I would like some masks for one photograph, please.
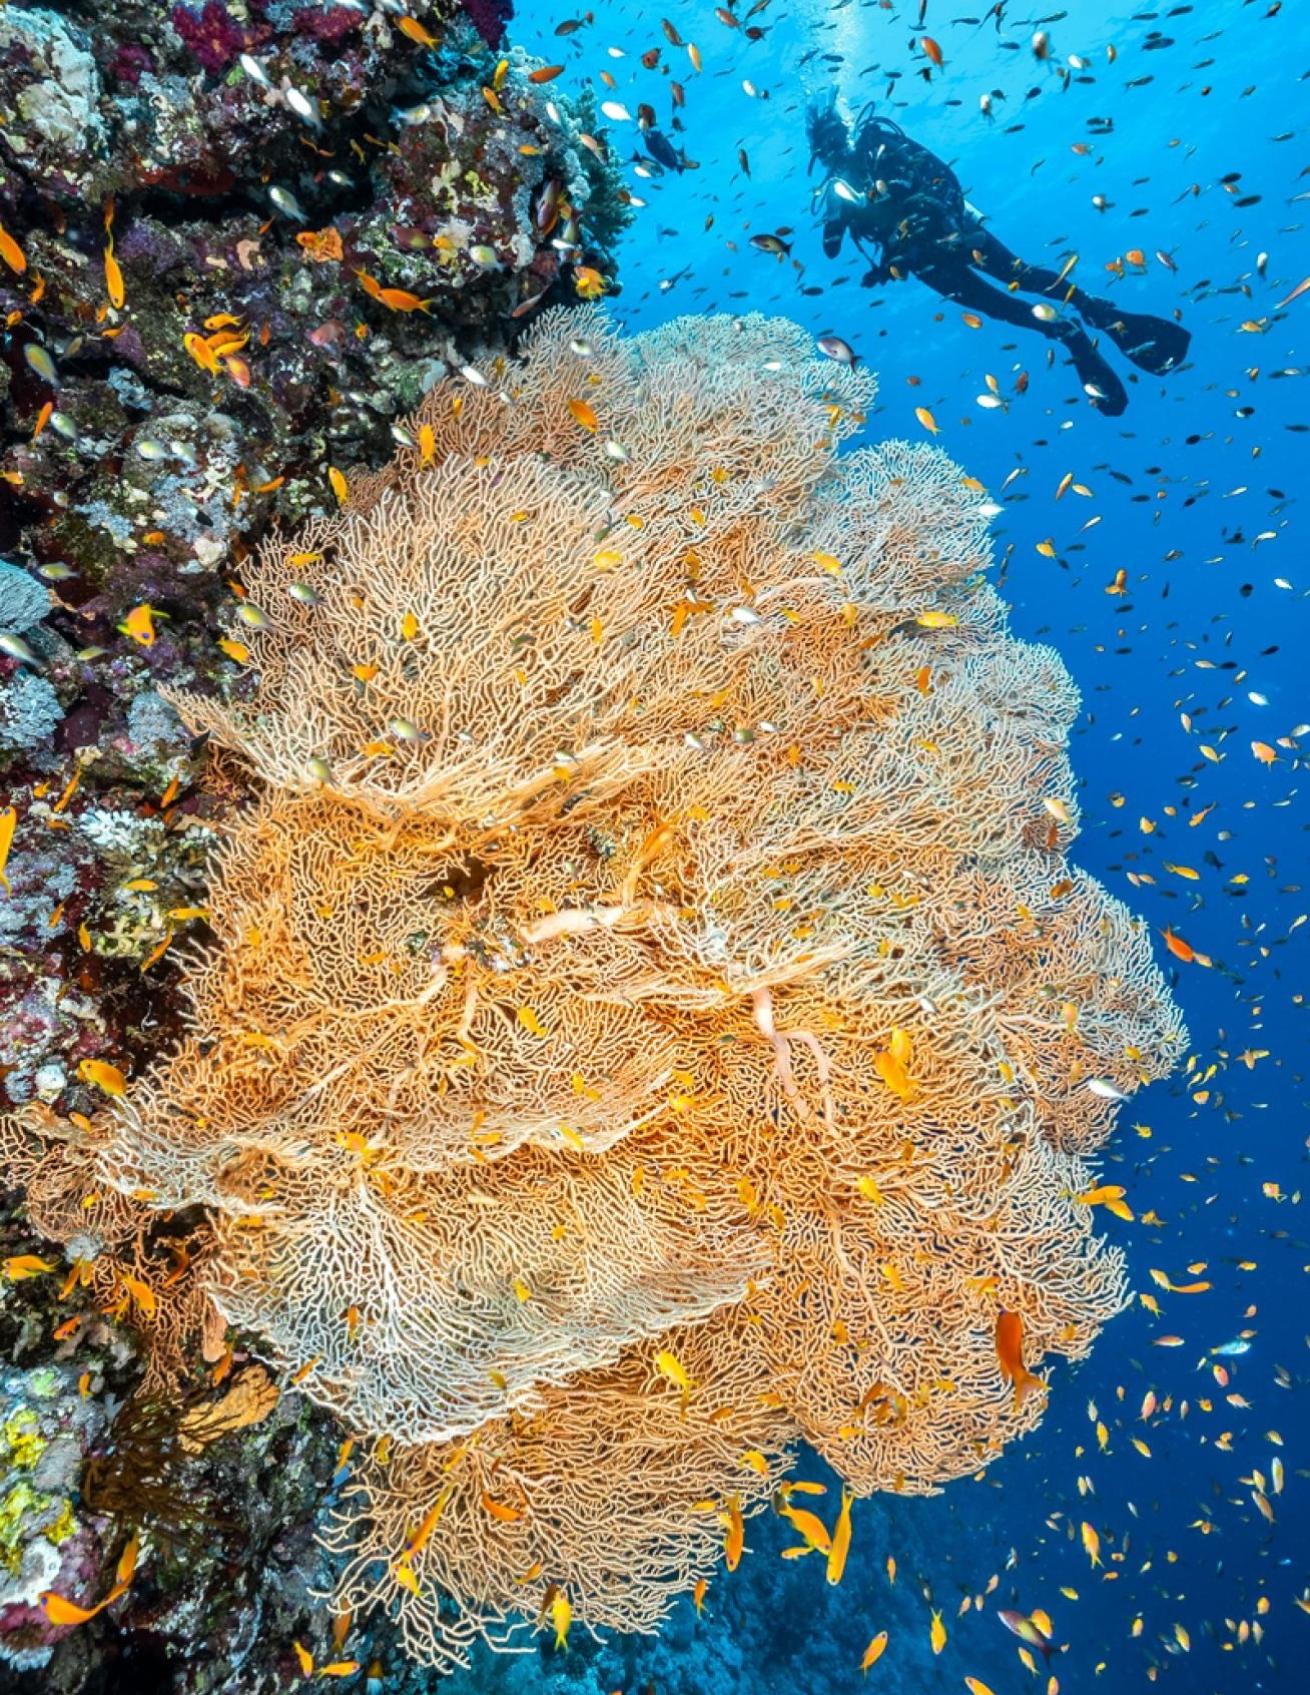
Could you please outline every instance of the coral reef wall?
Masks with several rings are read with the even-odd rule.
[[[248,549],[271,527],[336,507],[336,470],[382,464],[396,448],[393,424],[443,374],[474,356],[490,364],[547,301],[571,301],[616,287],[612,247],[628,213],[592,109],[532,81],[533,62],[502,42],[508,0],[378,7],[288,0],[15,0],[0,8],[0,898],[0,1105],[48,1104],[69,1124],[104,1103],[104,1081],[136,1072],[179,1038],[186,947],[207,944],[206,864],[226,815],[250,799],[247,773],[208,756],[162,695],[163,684],[213,690],[244,652],[218,628]],[[302,1559],[342,1435],[333,1422],[298,1398],[227,1447],[176,1468],[176,1423],[196,1396],[221,1396],[247,1363],[241,1346],[213,1356],[191,1344],[206,1305],[198,1283],[209,1238],[189,1217],[149,1216],[112,1190],[94,1198],[52,1168],[28,1196],[36,1211],[65,1218],[69,1267],[37,1241],[0,1164],[0,1432],[33,1414],[54,1454],[29,1492],[18,1455],[37,1451],[23,1422],[0,1465],[0,1685],[17,1664],[52,1691],[111,1676],[129,1639],[128,1686],[152,1687],[144,1643],[193,1659],[204,1641],[244,1692],[281,1681],[319,1553]],[[104,1595],[129,1527],[152,1526],[132,1598],[73,1631],[32,1605],[45,1586],[71,1596]],[[216,1505],[256,1490],[267,1510],[216,1530]],[[118,1475],[80,1496],[74,1482],[83,1458]],[[151,1344],[138,1364],[131,1344],[138,1329]]]
[[[349,5],[155,3],[20,5],[0,9],[0,413],[0,767],[19,814],[7,864],[12,894],[0,909],[0,1066],[7,1098],[75,1101],[76,1067],[90,1057],[125,1063],[166,1039],[176,1014],[169,942],[203,907],[194,873],[206,818],[232,801],[156,690],[161,679],[204,687],[233,661],[214,640],[215,612],[248,545],[270,524],[334,506],[336,467],[381,463],[395,447],[391,426],[452,363],[500,351],[542,301],[608,286],[611,242],[627,212],[588,117],[530,82],[530,64],[514,49],[499,64],[459,9],[415,7],[415,18]]]
[[[201,1328],[238,1327],[289,1380],[371,1440],[331,1538],[344,1563],[338,1604],[394,1612],[411,1654],[448,1667],[479,1637],[504,1645],[563,1603],[581,1626],[650,1629],[739,1539],[809,1442],[857,1493],[929,1490],[985,1464],[1040,1417],[1044,1396],[1022,1367],[1083,1353],[1126,1295],[1122,1264],[1079,1203],[1121,1098],[1171,1067],[1184,1033],[1141,926],[1064,857],[1078,820],[1065,743],[1077,696],[1056,654],[1015,640],[990,586],[982,489],[933,447],[838,448],[865,420],[873,379],[817,360],[797,326],[758,317],[690,319],[629,339],[589,308],[541,319],[518,362],[471,365],[430,391],[389,468],[343,482],[341,512],[267,543],[243,570],[246,673],[223,693],[168,693],[183,721],[260,781],[263,801],[229,827],[209,893],[214,947],[192,962],[188,1037],[90,1121],[35,1107],[6,1133],[38,1226],[67,1240],[111,1283],[151,1217],[203,1209],[192,1289],[213,1305]],[[189,1317],[152,1288],[167,1346],[185,1348]],[[997,1350],[1000,1313],[1018,1315],[1024,1362]],[[86,1192],[115,1210],[98,1242],[79,1205]]]

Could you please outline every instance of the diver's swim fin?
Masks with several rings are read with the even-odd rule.
[[[1086,334],[1072,325],[1073,332],[1061,338],[1074,364],[1085,391],[1100,411],[1108,416],[1119,416],[1125,411],[1128,401],[1127,393],[1117,374],[1100,353]]]
[[[1125,312],[1104,300],[1086,297],[1075,303],[1084,320],[1105,333],[1131,362],[1150,374],[1161,375],[1176,367],[1186,356],[1191,337],[1189,331],[1175,321],[1150,314]]]

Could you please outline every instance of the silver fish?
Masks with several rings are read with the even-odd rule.
[[[0,651],[15,660],[40,668],[41,661],[26,642],[19,635],[3,631],[0,635]]]
[[[859,357],[846,341],[837,335],[826,334],[819,337],[816,344],[821,352],[830,358],[849,367],[855,367]]]
[[[276,209],[295,220],[303,223],[308,221],[307,216],[294,195],[288,190],[275,184],[268,192],[270,201]]]
[[[300,89],[293,86],[287,88],[285,92],[286,103],[294,113],[316,128],[321,126],[322,119],[316,103],[311,101]]]
[[[1087,1090],[1102,1099],[1121,1102],[1126,1100],[1130,1097],[1111,1082],[1105,1079],[1095,1078],[1087,1081],[1085,1086]]]

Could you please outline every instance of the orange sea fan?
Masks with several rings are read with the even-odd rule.
[[[985,1463],[1040,1417],[1040,1396],[1016,1405],[993,1350],[997,1310],[1022,1314],[1028,1360],[1081,1353],[1126,1297],[1123,1262],[1074,1203],[1114,1116],[1090,1078],[1127,1091],[1170,1070],[1185,1035],[1141,926],[1064,858],[1076,814],[1064,744],[1078,697],[1055,653],[1017,642],[982,572],[990,556],[978,491],[936,448],[895,443],[838,452],[871,404],[872,378],[816,361],[802,330],[760,317],[688,319],[631,339],[586,309],[543,317],[518,364],[433,389],[392,467],[353,482],[345,510],[261,551],[244,577],[270,628],[250,636],[259,687],[231,700],[175,696],[186,722],[247,762],[266,793],[218,855],[211,904],[218,948],[193,971],[191,1036],[113,1111],[85,1152],[97,1183],[172,1209],[202,1203],[215,1233],[204,1284],[217,1306],[355,1430],[383,1438],[335,1535],[348,1557],[343,1603],[394,1605],[414,1653],[448,1666],[478,1637],[512,1646],[556,1585],[583,1626],[649,1629],[716,1559],[733,1514],[761,1507],[807,1440],[858,1490],[928,1491]]]

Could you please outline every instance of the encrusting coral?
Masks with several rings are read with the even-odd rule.
[[[480,1637],[511,1646],[562,1595],[585,1627],[651,1628],[778,1488],[802,1440],[828,1458],[854,1491],[928,1491],[985,1463],[1040,1418],[1042,1396],[1014,1394],[996,1359],[997,1312],[1021,1315],[1027,1361],[1082,1354],[1125,1297],[1124,1263],[1077,1201],[1122,1095],[1170,1069],[1184,1033],[1141,926],[1063,856],[1077,824],[1065,744],[1077,694],[1054,652],[1015,641],[982,571],[990,557],[981,489],[935,448],[895,443],[837,451],[865,419],[874,379],[815,359],[804,331],[761,317],[686,319],[628,338],[594,308],[545,316],[517,362],[441,382],[407,428],[413,442],[385,472],[353,481],[342,513],[267,545],[243,573],[253,674],[228,699],[173,697],[188,726],[246,761],[266,791],[219,852],[210,905],[218,947],[193,963],[191,1036],[88,1129],[33,1114],[10,1146],[38,1184],[47,1161],[147,1214],[204,1206],[214,1237],[194,1272],[224,1318],[264,1339],[268,1358],[374,1442],[335,1537],[346,1558],[340,1605],[394,1607],[412,1652],[442,1666]]]

